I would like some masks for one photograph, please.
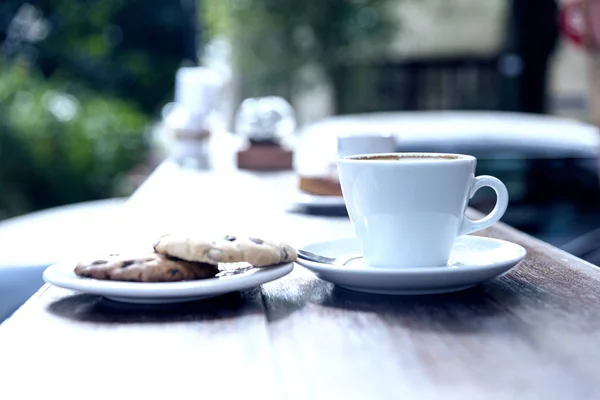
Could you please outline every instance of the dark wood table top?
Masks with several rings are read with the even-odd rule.
[[[431,399],[565,399],[598,398],[600,391],[600,270],[594,266],[500,223],[481,234],[520,243],[529,250],[526,259],[504,276],[469,290],[451,294],[427,296],[376,296],[348,291],[322,281],[298,264],[290,275],[260,287],[186,305],[159,307],[114,306],[97,297],[46,285],[0,327],[0,398],[138,398],[200,399],[206,398],[317,399]],[[183,170],[165,162],[127,203],[115,229],[99,244],[99,249],[143,245],[164,231],[181,227],[275,236],[299,246],[309,242],[353,235],[348,217],[307,214],[288,206],[295,189],[295,177],[287,173],[254,174],[232,171],[205,173]]]

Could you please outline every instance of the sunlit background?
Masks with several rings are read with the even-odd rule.
[[[45,0],[28,2],[4,0],[0,4],[0,220],[55,206],[130,195],[166,155],[154,133],[174,98],[176,74],[181,67],[200,65],[211,68],[221,81],[218,110],[226,129],[231,129],[236,108],[247,97],[277,95],[287,99],[294,107],[300,129],[331,115],[389,111],[431,111],[440,110],[505,111],[552,115],[589,123],[590,119],[585,51],[560,35],[559,3],[548,0],[300,0]],[[515,155],[493,160],[480,159],[480,172],[493,174],[513,185],[514,203],[505,220],[510,224],[557,245],[564,245],[600,226],[600,194],[595,160],[575,160],[572,154],[549,159],[531,160]],[[488,207],[483,199],[479,208]]]

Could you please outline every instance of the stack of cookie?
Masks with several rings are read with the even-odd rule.
[[[251,237],[237,237],[229,235],[215,240],[210,240],[200,237],[168,234],[161,236],[154,245],[154,252],[135,256],[113,254],[101,259],[79,262],[75,268],[75,272],[78,276],[95,279],[137,282],[168,282],[203,279],[213,277],[233,263],[242,263],[249,264],[255,267],[265,267],[295,261],[297,256],[296,248],[284,243],[279,243]]]

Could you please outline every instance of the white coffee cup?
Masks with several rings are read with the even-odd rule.
[[[394,137],[390,134],[384,133],[355,133],[353,134],[341,134],[337,136],[337,151],[338,157],[342,157],[360,154],[391,153],[396,151],[396,145]]]
[[[495,177],[487,176],[475,177],[476,159],[468,155],[427,153],[389,153],[351,156],[338,159],[338,167],[344,200],[364,257],[368,265],[374,267],[430,267],[446,265],[455,240],[458,236],[475,232],[490,226],[499,220],[506,210],[509,197],[505,185]],[[464,216],[468,203],[477,190],[488,185],[496,192],[497,202],[492,212],[478,221],[473,221]]]

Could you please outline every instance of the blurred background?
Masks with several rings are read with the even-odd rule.
[[[586,51],[561,35],[560,10],[564,2],[547,0],[46,0],[34,1],[3,0],[0,4],[0,220],[51,207],[130,195],[165,156],[155,133],[175,95],[176,72],[183,67],[205,65],[218,76],[220,89],[216,107],[227,131],[231,129],[236,108],[247,97],[278,95],[289,101],[295,109],[299,131],[328,117],[369,113],[445,111],[522,113],[556,118],[563,142],[571,139],[576,147],[556,148],[542,157],[532,149],[544,149],[545,141],[536,136],[525,149],[498,150],[498,144],[477,146],[478,172],[495,175],[506,181],[514,197],[505,222],[594,262],[600,262],[595,231],[600,225],[600,194],[595,143],[588,135],[593,116],[590,110]],[[473,203],[483,211],[491,206],[484,194]],[[440,135],[438,143],[442,149],[453,138]],[[564,118],[573,123],[560,129]],[[528,134],[512,132],[507,138]]]

